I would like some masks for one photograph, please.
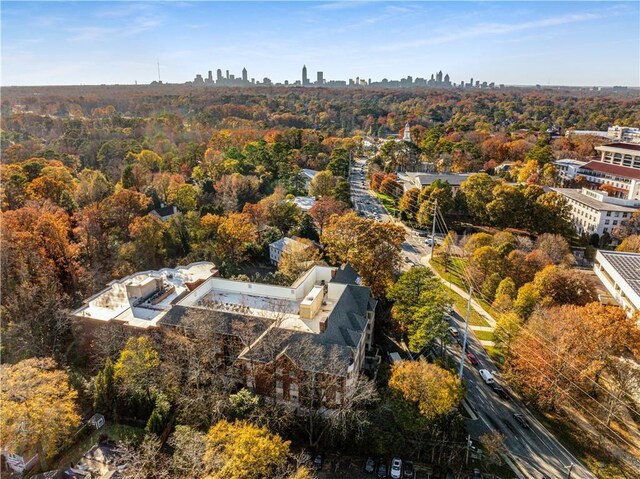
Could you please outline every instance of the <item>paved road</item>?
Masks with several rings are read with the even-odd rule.
[[[483,382],[476,370],[482,368],[495,372],[497,368],[477,339],[470,333],[466,350],[475,354],[480,363],[476,368],[467,361],[463,372],[463,376],[467,391],[467,400],[479,419],[468,421],[468,429],[475,438],[488,431],[499,430],[504,436],[509,458],[517,465],[523,477],[534,479],[563,479],[568,477],[568,465],[574,464],[571,474],[571,479],[595,479],[594,475],[575,458],[527,409],[518,399],[512,396],[510,400],[499,398],[495,392]],[[393,221],[377,198],[366,187],[366,159],[356,159],[354,163],[351,176],[352,198],[356,211],[365,216],[380,221]],[[416,264],[425,264],[431,253],[431,249],[417,231],[407,228],[407,240],[402,246],[406,268]],[[529,430],[523,428],[514,420],[513,413],[524,414],[531,426]],[[455,313],[451,318],[452,325],[458,329],[462,335],[464,331],[464,320]],[[459,360],[462,348],[454,343],[447,348],[450,355]],[[508,389],[496,373],[499,382]]]

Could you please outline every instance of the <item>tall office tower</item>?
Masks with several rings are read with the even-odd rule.
[[[229,71],[230,70],[226,70],[226,79],[229,79],[230,78]]]
[[[222,79],[222,73],[221,69],[217,69],[216,76],[217,81],[223,80]]]
[[[437,83],[440,84],[442,83],[443,77],[443,72],[441,71],[439,71],[436,76]]]
[[[320,86],[324,84],[323,72],[322,71],[318,71],[317,74],[317,82],[316,82],[318,86]]]
[[[449,74],[447,74],[444,76],[444,80],[445,84],[450,84],[450,78]]]
[[[302,85],[304,86],[308,84],[309,82],[307,74],[307,70],[306,65],[303,65],[302,74]]]
[[[212,72],[210,69],[208,72],[208,78],[207,78],[209,82],[212,82],[213,81]]]
[[[246,68],[243,68],[242,73],[242,80],[246,82],[247,80],[248,82],[248,77],[247,73],[248,73]]]

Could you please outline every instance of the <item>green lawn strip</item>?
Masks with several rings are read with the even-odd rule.
[[[464,268],[466,263],[464,259],[460,258],[450,258],[449,262],[452,265],[449,270],[445,272],[444,264],[440,258],[435,258],[430,262],[439,275],[447,281],[467,291],[468,287],[456,272],[456,271],[460,271]],[[475,294],[474,295],[474,300],[491,316],[495,319],[501,314],[491,306],[487,301]]]
[[[391,196],[387,195],[377,192],[376,194],[385,207],[389,212],[391,214],[396,215],[399,211],[396,205],[394,200]]]
[[[461,317],[465,318],[467,309],[467,299],[462,297],[452,290],[446,288],[449,293],[449,296],[453,304],[454,308]],[[469,324],[477,326],[490,326],[490,324],[472,308],[470,313]]]
[[[613,457],[597,447],[582,431],[569,421],[564,421],[560,415],[548,413],[543,413],[531,408],[532,413],[554,434],[563,445],[600,479],[614,479],[631,476],[625,475]]]
[[[483,331],[473,330],[473,332],[479,340],[486,341],[493,341],[494,337],[493,332],[489,331]]]

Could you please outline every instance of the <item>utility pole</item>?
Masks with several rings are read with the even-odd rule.
[[[467,438],[466,448],[465,461],[465,465],[468,465],[469,453],[469,451],[471,443],[471,437],[469,434]]]
[[[431,260],[433,260],[433,256],[435,244],[435,230],[437,214],[437,197],[434,202],[434,210],[432,224],[431,246],[430,257],[431,255]]]
[[[462,348],[460,363],[459,372],[459,381],[462,382],[466,348],[467,342],[470,313],[473,287],[471,285],[469,288],[469,296],[467,309],[465,323],[465,329]]]
[[[158,78],[158,81],[161,82],[160,72],[159,61],[157,61]]]
[[[567,479],[570,479],[571,477],[572,470],[574,466],[573,462],[572,464],[571,462],[569,466],[565,466],[566,469],[568,469],[568,472]]]

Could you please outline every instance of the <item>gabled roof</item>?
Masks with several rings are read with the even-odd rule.
[[[343,284],[359,284],[360,276],[357,272],[349,263],[346,263],[337,268],[334,276],[331,281],[336,283]]]
[[[154,209],[154,210],[150,213],[155,214],[161,218],[169,217],[177,213],[177,208],[174,206],[165,206],[163,207]]]
[[[640,179],[640,169],[611,164],[598,161],[591,161],[580,167],[580,170],[590,170],[633,179]]]

